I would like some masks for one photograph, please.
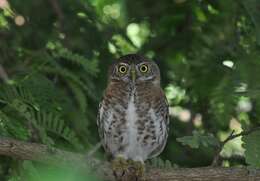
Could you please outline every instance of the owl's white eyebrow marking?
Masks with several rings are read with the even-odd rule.
[[[145,61],[143,62],[142,62],[136,65],[136,66],[140,66],[144,64],[146,64],[146,65],[150,63],[151,62]]]
[[[119,63],[118,64],[119,67],[121,65],[130,66],[129,64],[123,62],[121,62]]]

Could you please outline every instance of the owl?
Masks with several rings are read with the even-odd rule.
[[[109,69],[109,75],[108,84],[99,107],[99,111],[97,120],[99,132],[102,144],[106,152],[112,155],[113,158],[112,165],[115,175],[118,176],[116,171],[120,170],[119,175],[123,175],[131,163],[136,169],[136,175],[143,175],[144,169],[143,165],[145,160],[158,156],[163,150],[166,144],[168,135],[169,113],[167,100],[163,91],[160,85],[160,70],[156,63],[143,56],[135,54],[129,54],[119,58]]]

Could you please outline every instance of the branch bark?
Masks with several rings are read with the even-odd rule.
[[[260,180],[260,169],[256,169],[250,171],[245,168],[232,168],[210,167],[204,167],[200,168],[189,168],[167,169],[148,169],[145,178],[148,181],[192,181],[238,181],[256,181]],[[49,147],[45,145],[34,143],[29,143],[8,138],[0,137],[0,155],[9,156],[18,159],[27,160],[31,160],[45,163],[52,164],[59,166],[64,165],[77,165],[83,169],[89,167],[90,162],[88,162],[83,154],[75,153]],[[104,163],[99,165],[99,169],[97,169],[105,180],[113,180],[112,173],[108,163]],[[100,162],[96,160],[92,160],[92,163],[99,164]]]

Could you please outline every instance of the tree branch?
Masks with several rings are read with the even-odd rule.
[[[49,147],[45,145],[34,143],[29,143],[8,138],[0,137],[0,155],[4,155],[12,157],[18,159],[27,160],[31,160],[51,164],[58,166],[65,165],[73,165],[75,168],[75,164],[80,167],[84,169],[90,167],[90,163],[83,154],[69,152]],[[258,169],[254,170],[251,174],[246,168],[234,168],[206,167],[202,168],[189,168],[167,169],[148,169],[145,177],[147,181],[209,181],[238,181],[236,180],[245,181],[251,180],[254,181],[260,180],[260,170]],[[92,160],[91,162],[99,165],[98,171],[98,175],[102,176],[106,180],[113,180],[112,173],[108,163],[103,163],[102,166],[98,160]]]
[[[60,6],[58,1],[56,0],[49,0],[50,3],[55,13],[58,17],[60,25],[61,23],[62,25],[62,23],[64,19],[64,14]]]
[[[20,159],[25,160],[39,161],[40,162],[47,163],[59,166],[61,164],[62,164],[66,165],[80,162],[80,160],[84,159],[83,155],[78,154],[65,151],[57,149],[51,148],[45,145],[34,143],[29,143],[12,139],[0,137],[0,155],[4,155],[9,156]]]
[[[234,134],[235,131],[233,130],[229,136],[223,141],[221,142],[219,147],[218,148],[215,156],[211,165],[211,166],[215,167],[213,166],[218,166],[218,165],[220,158],[220,154],[223,149],[223,148],[225,145],[227,143],[232,140],[241,136],[245,136],[250,134],[251,133],[255,131],[260,130],[260,127],[256,127],[245,131],[243,131],[237,134]]]

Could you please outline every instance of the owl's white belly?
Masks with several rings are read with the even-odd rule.
[[[126,138],[128,143],[124,155],[126,157],[137,161],[138,160],[142,160],[144,156],[144,152],[142,149],[140,144],[138,143],[137,138],[138,133],[137,130],[136,121],[138,120],[138,116],[136,112],[136,108],[134,102],[134,96],[132,95],[129,102],[128,107],[126,111],[126,118],[127,122],[126,129]]]
[[[126,115],[125,119],[127,120],[126,129],[125,141],[127,142],[127,145],[123,155],[125,158],[130,159],[137,161],[142,161],[146,160],[151,150],[146,150],[150,148],[148,148],[146,147],[138,141],[138,129],[137,125],[138,117],[136,110],[136,107],[134,103],[134,96],[132,95],[129,102],[128,107],[126,111]]]

